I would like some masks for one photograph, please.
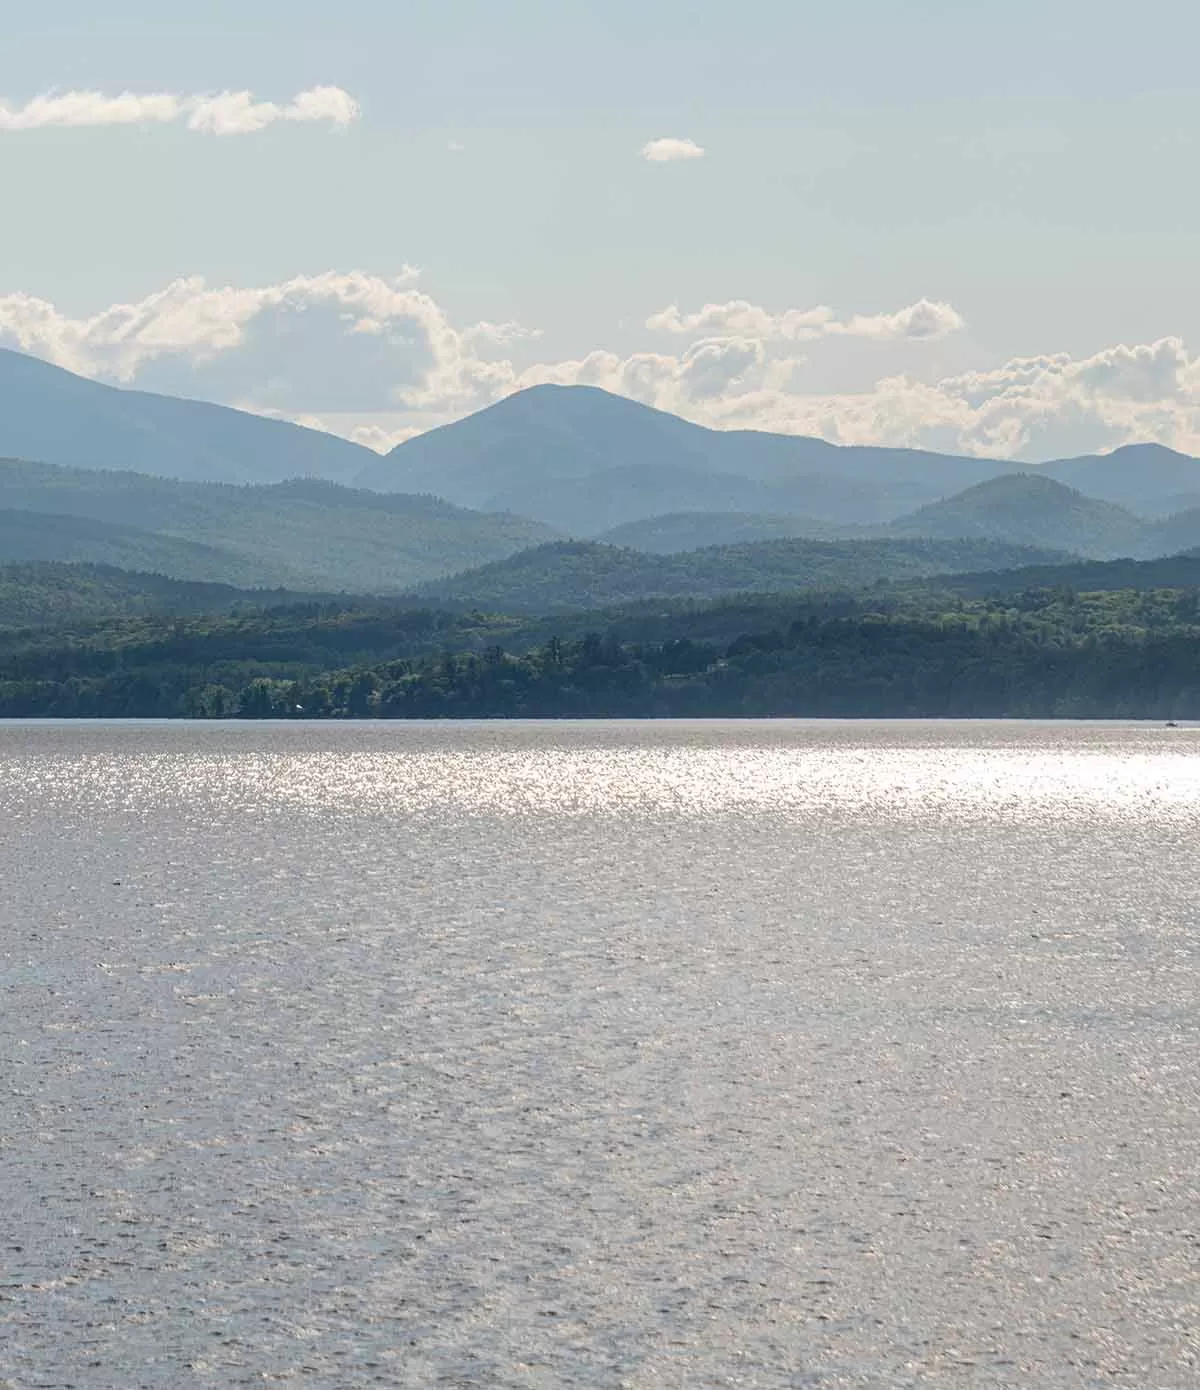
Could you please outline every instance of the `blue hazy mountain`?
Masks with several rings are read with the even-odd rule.
[[[521,391],[465,419],[405,441],[384,458],[374,458],[358,477],[360,485],[387,490],[436,493],[463,506],[516,511],[577,535],[592,535],[651,515],[698,510],[799,514],[841,523],[882,521],[1014,467],[1005,463],[912,450],[842,447],[817,439],[760,432],[712,430],[597,388],[544,386]]]
[[[1093,559],[1145,558],[1187,548],[1185,544],[1174,544],[1159,534],[1162,524],[1138,516],[1124,507],[1089,496],[1040,473],[1018,473],[985,481],[947,499],[931,503],[887,526],[888,534],[948,539],[982,539],[1054,549]],[[1200,543],[1200,529],[1191,544]]]
[[[1200,507],[1153,519],[1136,514],[1127,508],[1086,495],[1039,472],[1004,474],[912,511],[884,526],[839,526],[810,517],[731,512],[692,512],[664,514],[619,525],[597,537],[607,544],[666,554],[707,547],[795,537],[842,539],[893,537],[921,537],[950,540],[979,539],[1060,551],[1092,559],[1147,558],[1174,554],[1200,546]]]
[[[0,563],[6,566],[46,561],[109,566],[128,571],[144,571],[184,581],[238,585],[281,584],[293,576],[286,566],[267,566],[230,549],[93,518],[29,510],[0,508]]]
[[[597,388],[543,385],[519,392],[469,417],[405,441],[384,458],[372,457],[357,479],[361,485],[384,490],[432,492],[464,506],[512,511],[535,517],[574,536],[591,537],[656,516],[700,512],[800,515],[840,525],[885,523],[995,477],[1030,471],[1145,515],[1155,516],[1200,504],[1200,461],[1154,444],[1128,446],[1111,454],[1033,465],[905,449],[834,445],[821,439],[750,431],[715,431]]]
[[[86,379],[21,353],[0,349],[0,455],[90,469],[113,469],[204,482],[268,483],[301,477],[337,481],[387,493],[429,494],[464,508],[530,517],[559,533],[589,538],[657,517],[694,513],[794,517],[838,527],[888,524],[994,478],[1031,473],[1146,517],[1159,518],[1200,506],[1200,461],[1156,444],[1131,445],[1108,454],[1030,465],[914,450],[835,445],[820,439],[752,431],[717,431],[593,387],[540,386],[519,392],[473,415],[406,441],[385,457],[327,433],[213,404],[118,388]]]
[[[263,483],[307,476],[348,482],[376,457],[371,451],[330,434],[214,404],[120,388],[93,381],[21,353],[0,348],[0,457],[23,458],[77,467],[121,469],[191,480]]]
[[[523,517],[469,511],[435,497],[372,493],[310,478],[261,486],[190,482],[121,471],[70,468],[0,459],[0,509],[8,519],[0,531],[0,562],[47,560],[111,564],[191,580],[219,580],[238,585],[369,592],[394,591],[544,542],[555,533]]]
[[[1041,466],[1038,471],[1091,497],[1119,504],[1137,513],[1155,516],[1164,515],[1200,505],[1200,460],[1154,443],[1121,446],[1110,453],[1058,460]]]

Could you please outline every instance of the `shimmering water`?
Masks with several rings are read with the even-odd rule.
[[[0,1385],[13,1387],[368,1386],[459,1387],[1194,1387],[1200,1379],[1200,1087],[1197,849],[1200,832],[1200,731],[1116,726],[729,723],[664,725],[0,725]]]

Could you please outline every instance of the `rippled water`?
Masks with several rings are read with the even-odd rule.
[[[783,723],[631,725],[0,725],[0,1385],[12,1387],[355,1386],[471,1387],[1191,1387],[1197,1384],[1200,1272],[1197,848],[1200,829],[1200,730],[1110,726]]]

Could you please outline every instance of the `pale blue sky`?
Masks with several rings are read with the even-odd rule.
[[[261,287],[337,269],[390,277],[407,264],[421,268],[420,286],[456,326],[510,320],[543,331],[535,346],[516,349],[515,364],[683,349],[646,332],[645,318],[665,307],[744,300],[777,312],[829,304],[839,316],[888,314],[924,298],[953,305],[966,328],[906,358],[897,345],[834,339],[819,352],[805,348],[805,393],[866,392],[878,376],[907,371],[922,379],[1045,352],[1080,358],[1173,335],[1200,345],[1200,290],[1194,270],[1200,196],[1194,176],[1200,97],[1194,76],[1200,7],[1170,0],[1134,6],[1109,0],[1014,0],[1001,4],[860,0],[831,4],[657,0],[411,0],[239,0],[187,5],[147,0],[49,0],[6,15],[0,94],[12,107],[50,91],[206,93],[240,88],[279,102],[316,85],[338,85],[361,103],[362,119],[343,132],[289,124],[230,139],[199,136],[175,125],[0,132],[0,186],[5,189],[0,295],[32,294],[75,320],[154,293],[181,276],[203,276],[210,286]],[[638,159],[639,147],[658,135],[697,140],[706,158],[661,165]],[[1170,439],[1187,442],[1193,422],[1173,417]],[[244,403],[259,404],[254,372],[248,361]]]

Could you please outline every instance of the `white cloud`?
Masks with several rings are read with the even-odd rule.
[[[1190,356],[1180,339],[1166,338],[1150,344],[1111,347],[1078,359],[1066,354],[1014,359],[986,372],[973,371],[926,383],[905,375],[884,378],[865,391],[826,397],[772,391],[723,402],[718,423],[730,425],[750,418],[757,427],[818,434],[837,442],[914,446],[981,455],[1044,458],[1149,439],[1200,454],[1200,360]]]
[[[677,355],[637,353],[624,357],[598,350],[580,359],[534,365],[519,375],[519,386],[542,381],[599,386],[717,428],[752,429],[818,436],[837,443],[913,447],[975,455],[1043,459],[1149,439],[1200,455],[1200,364],[1175,337],[1133,347],[1119,345],[1079,359],[1064,353],[1011,361],[985,372],[968,372],[927,382],[905,374],[882,378],[859,391],[827,394],[804,390],[804,360],[788,354],[773,355],[766,339],[728,337],[703,339]]]
[[[168,93],[106,95],[95,91],[73,91],[58,95],[40,95],[19,108],[0,99],[0,132],[18,132],[51,127],[92,127],[139,124],[170,124],[185,120],[187,128],[204,134],[229,135],[253,133],[279,122],[324,123],[343,128],[359,118],[359,104],[341,88],[325,86],[298,93],[289,103],[258,101],[247,91],[185,96]]]
[[[85,375],[161,390],[197,393],[224,400],[253,398],[258,406],[288,411],[380,410],[412,396],[435,404],[447,395],[461,399],[472,376],[487,381],[490,370],[482,354],[522,332],[517,326],[482,323],[457,331],[434,300],[414,287],[415,272],[407,268],[393,278],[332,272],[255,288],[213,287],[197,276],[179,280],[135,303],[114,305],[90,317],[72,318],[45,301],[21,293],[0,297],[0,340]]]
[[[856,315],[841,321],[830,307],[823,305],[803,310],[791,310],[775,313],[742,300],[704,306],[698,311],[686,315],[673,305],[655,313],[646,322],[647,328],[679,335],[726,333],[755,335],[766,341],[807,341],[829,336],[857,337],[882,341],[930,340],[948,336],[964,327],[962,316],[948,303],[923,299],[892,314]]]
[[[835,318],[833,311],[823,305],[807,310],[792,310],[774,314],[761,307],[739,300],[718,304],[707,304],[694,313],[684,314],[673,304],[646,319],[647,329],[679,335],[716,334],[722,333],[751,334],[766,340],[786,340],[793,341],[815,339],[824,335]]]
[[[185,107],[179,96],[165,93],[139,95],[131,93],[109,96],[93,91],[73,91],[57,96],[44,95],[34,98],[21,108],[0,99],[0,131],[23,131],[47,127],[78,127],[148,123],[168,123],[179,120]]]
[[[892,314],[855,315],[848,322],[831,325],[828,331],[832,334],[841,334],[884,341],[930,340],[943,338],[961,330],[965,326],[961,315],[948,303],[923,299]]]
[[[326,85],[299,92],[284,109],[283,119],[296,122],[309,123],[328,122],[337,126],[346,126],[359,119],[361,112],[360,104],[342,89],[335,86]]]
[[[382,448],[540,382],[599,386],[712,426],[819,435],[835,442],[918,447],[983,455],[1046,458],[1150,439],[1200,454],[1200,362],[1178,338],[1108,347],[1089,355],[1049,354],[1014,359],[985,369],[933,376],[919,344],[961,320],[949,307],[924,300],[899,311],[839,319],[824,308],[773,314],[738,300],[683,316],[676,308],[651,316],[650,326],[690,339],[667,353],[643,345],[624,355],[600,347],[576,357],[535,360],[536,332],[516,323],[458,324],[406,268],[390,278],[355,272],[328,272],[256,287],[212,286],[197,277],[181,279],[135,303],[112,305],[91,316],[73,317],[44,299],[19,293],[0,296],[0,344],[21,348],[90,377],[220,401],[309,423]],[[864,365],[859,390],[817,392],[799,342],[815,360],[837,339],[839,353],[860,354]],[[873,379],[880,336],[913,368]]]
[[[765,364],[765,350],[761,341],[745,338],[719,338],[704,340],[691,346],[680,362],[678,380],[684,392],[694,401],[719,400],[753,383]]]
[[[337,87],[320,87],[298,94],[291,103],[284,105],[255,100],[249,91],[225,92],[213,97],[195,100],[190,106],[188,129],[219,135],[255,133],[279,121],[306,123],[326,122],[343,128],[356,120],[360,113],[358,105],[347,93]]]
[[[640,152],[642,158],[649,162],[668,162],[703,158],[706,153],[705,149],[689,138],[664,137],[649,141],[642,148]]]

